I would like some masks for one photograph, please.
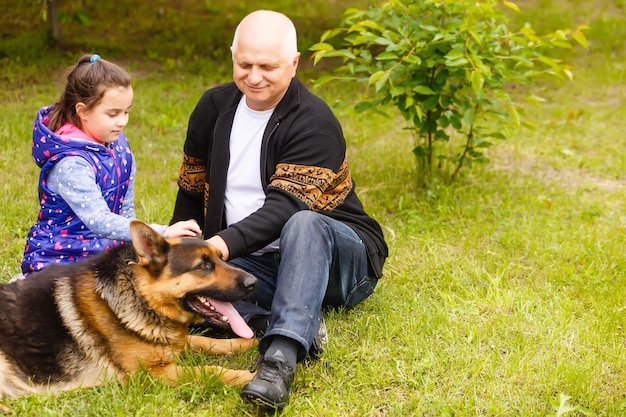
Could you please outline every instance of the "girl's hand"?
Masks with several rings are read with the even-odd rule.
[[[189,237],[196,237],[197,235],[202,233],[202,231],[198,224],[195,220],[187,220],[185,221],[180,221],[169,226],[163,231],[163,238]]]

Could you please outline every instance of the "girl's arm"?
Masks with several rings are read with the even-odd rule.
[[[125,207],[122,215],[112,213],[103,197],[101,189],[98,185],[91,165],[81,157],[76,157],[69,156],[64,158],[55,165],[48,175],[47,184],[50,190],[60,195],[90,231],[103,238],[130,241],[130,221],[135,218],[134,213],[134,203],[131,196],[130,206]]]
[[[99,236],[110,239],[130,241],[130,221],[136,218],[134,211],[134,188],[135,164],[133,164],[133,170],[120,215],[111,212],[106,202],[102,196],[101,188],[97,185],[95,175],[90,164],[81,157],[65,157],[55,165],[48,176],[47,183],[49,189],[62,197],[90,231]],[[169,227],[157,224],[149,225],[159,233],[168,238],[186,236],[193,237],[202,232],[195,221],[181,221]]]

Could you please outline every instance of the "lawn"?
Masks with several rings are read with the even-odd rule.
[[[301,364],[284,416],[621,416],[626,414],[626,192],[626,5],[624,1],[534,0],[520,3],[523,14],[513,18],[516,25],[529,20],[538,30],[589,24],[590,48],[561,53],[573,65],[574,81],[546,81],[530,88],[548,101],[527,109],[527,117],[535,123],[536,130],[521,129],[489,150],[490,163],[470,168],[451,186],[435,181],[428,189],[417,189],[411,139],[404,131],[402,119],[355,113],[349,105],[335,108],[348,140],[352,172],[365,207],[384,227],[391,253],[375,294],[353,310],[328,312],[329,347],[320,360]],[[187,119],[202,91],[229,78],[229,63],[218,56],[198,54],[204,40],[176,26],[171,32],[191,40],[159,44],[147,38],[143,55],[113,38],[105,40],[98,26],[99,13],[94,7],[89,14],[94,36],[83,42],[105,57],[113,56],[133,74],[135,98],[127,133],[139,164],[136,185],[138,217],[150,222],[167,223],[172,211]],[[0,172],[1,176],[0,281],[7,281],[19,268],[25,237],[37,213],[37,169],[30,157],[31,125],[38,107],[54,103],[62,87],[63,70],[80,55],[81,45],[69,45],[70,52],[42,51],[41,37],[14,23],[22,35],[0,37]],[[6,415],[69,416],[135,415],[210,416],[254,416],[258,411],[241,401],[237,389],[225,387],[206,377],[171,388],[140,374],[126,386],[111,383],[99,388],[1,401],[10,409]],[[313,42],[350,2],[322,2],[292,12],[304,28],[301,43]],[[228,7],[194,3],[195,13],[228,31],[249,7],[248,2]],[[177,14],[187,2],[179,1],[167,7],[162,1],[156,9],[174,24],[188,23],[189,30],[207,30],[189,15]],[[359,93],[353,85],[325,85],[316,92],[329,102],[350,101]],[[235,367],[249,367],[256,358],[254,351],[230,357],[207,360]],[[300,76],[308,83],[320,72],[304,61]],[[117,23],[128,26],[135,15],[124,8]],[[276,8],[290,14],[291,1],[281,0]],[[67,26],[68,34],[86,28],[76,23]],[[206,359],[191,355],[183,359],[194,364]],[[148,26],[148,21],[138,20],[134,31]]]

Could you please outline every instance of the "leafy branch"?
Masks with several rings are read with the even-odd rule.
[[[463,166],[488,161],[483,151],[492,145],[493,139],[505,139],[512,129],[522,124],[522,106],[507,93],[507,87],[513,84],[528,84],[540,77],[553,76],[565,79],[573,79],[570,67],[547,54],[554,48],[571,48],[575,42],[587,48],[586,26],[539,35],[528,24],[516,31],[510,30],[508,18],[500,5],[519,12],[518,5],[508,1],[482,0],[388,0],[364,10],[353,8],[346,10],[340,27],[326,31],[319,42],[311,47],[315,65],[322,59],[339,58],[342,62],[330,74],[322,76],[315,82],[316,87],[335,80],[360,82],[368,86],[368,95],[354,105],[356,112],[371,110],[380,111],[388,105],[394,106],[406,120],[415,140],[414,153],[417,159],[419,182],[426,185],[431,179],[435,167],[452,182]],[[533,96],[534,101],[542,101],[540,97]]]

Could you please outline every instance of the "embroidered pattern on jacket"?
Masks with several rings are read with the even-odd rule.
[[[186,154],[185,153],[179,173],[178,185],[184,190],[191,193],[205,193],[206,167],[201,158],[192,157]]]
[[[330,211],[335,209],[343,203],[352,188],[352,181],[347,161],[345,159],[336,174],[330,169],[311,166],[306,166],[291,164],[278,164],[275,173],[270,180],[270,186],[278,188],[288,192],[302,201],[313,211]]]

